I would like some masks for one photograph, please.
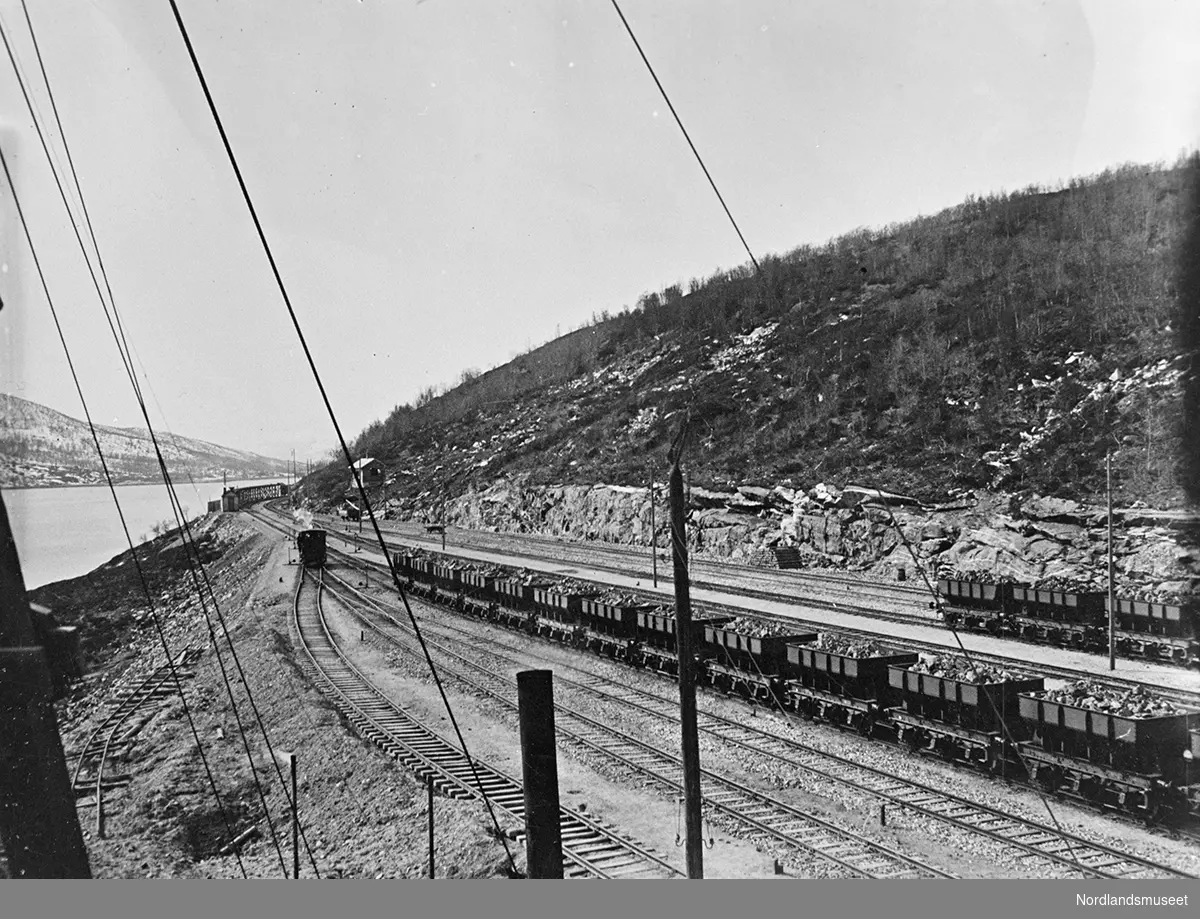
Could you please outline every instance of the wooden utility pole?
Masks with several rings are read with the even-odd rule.
[[[428,819],[428,848],[429,852],[428,867],[428,878],[435,879],[435,829],[434,806],[434,782],[433,773],[426,775]]]
[[[560,819],[560,802],[557,767],[552,674],[550,670],[519,671],[517,675],[527,857],[527,877],[534,879],[563,879],[563,864]]]
[[[289,768],[290,773],[291,791],[292,852],[293,856],[293,877],[297,879],[300,877],[300,866],[299,843],[300,828],[298,811],[297,755],[293,752],[276,751],[276,758]]]
[[[1108,596],[1109,618],[1108,626],[1109,648],[1109,671],[1115,671],[1115,629],[1116,609],[1114,575],[1113,538],[1112,476],[1111,471],[1111,450],[1106,457],[1107,486],[1108,562]]]
[[[91,878],[91,874],[54,709],[54,685],[47,657],[35,630],[16,547],[4,503],[0,497],[0,842],[9,876],[15,878]]]
[[[702,794],[700,776],[693,640],[685,523],[685,506],[683,478],[679,464],[688,426],[685,421],[671,450],[670,499],[676,621],[677,650],[681,709],[682,748],[687,868],[689,878],[703,879]]]

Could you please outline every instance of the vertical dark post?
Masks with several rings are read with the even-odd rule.
[[[91,874],[53,704],[53,682],[43,647],[39,646],[27,598],[17,550],[4,504],[0,498],[0,849],[4,854],[9,875],[15,878],[91,878]]]
[[[522,753],[528,877],[538,879],[563,879],[563,866],[560,821],[560,805],[556,755],[552,675],[551,670],[530,670],[517,673],[518,700]]]
[[[428,825],[428,846],[429,852],[428,875],[430,879],[435,879],[435,832],[434,809],[434,782],[432,772],[426,777],[427,793]]]
[[[1111,450],[1106,458],[1107,496],[1108,562],[1108,595],[1109,617],[1108,627],[1109,647],[1109,671],[1115,671],[1115,627],[1116,609],[1114,575],[1113,536],[1112,480],[1111,471]]]
[[[703,842],[701,820],[702,796],[700,778],[692,625],[686,539],[683,476],[679,465],[685,430],[680,434],[671,452],[670,492],[671,526],[676,606],[676,627],[681,715],[687,870],[689,878],[703,879]]]
[[[444,553],[446,546],[446,499],[443,493],[441,512],[441,545]]]
[[[293,859],[293,875],[297,880],[300,876],[299,833],[298,802],[297,757],[294,753],[289,756],[292,805],[292,837]]]

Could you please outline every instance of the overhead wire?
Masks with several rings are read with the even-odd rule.
[[[892,526],[896,531],[901,544],[905,547],[913,561],[915,567],[933,598],[935,608],[954,638],[962,654],[974,670],[978,668],[954,624],[945,614],[940,594],[933,586],[907,537],[904,533],[890,507],[884,499],[882,489],[875,488]],[[1024,765],[1026,761],[1024,756],[995,700],[990,693],[984,693],[1008,746]],[[1042,788],[1035,781],[1032,785],[1060,836],[1064,832],[1059,820]],[[1063,836],[1064,843],[1073,860],[1079,865],[1079,860],[1070,841]]]
[[[3,149],[0,146],[0,161],[45,296],[47,301],[94,444],[128,544],[138,579],[145,594],[150,614],[187,721],[196,745],[207,780],[212,791],[223,824],[230,839],[234,836],[228,813],[222,800],[181,682],[146,576],[135,548],[95,426],[93,422],[71,354],[29,229]],[[248,876],[239,851],[235,850],[234,854],[243,877]]]
[[[616,0],[611,0],[613,6],[670,111],[695,157],[754,266],[756,273],[760,271],[760,266],[702,158],[686,129],[682,121],[629,23]]]
[[[33,101],[27,87],[23,69],[8,37],[8,29],[0,17],[0,34],[53,175],[77,241],[83,254],[98,297],[122,358],[122,362],[131,381],[152,442],[160,471],[172,502],[172,511],[184,535],[185,555],[212,641],[217,659],[230,700],[232,710],[251,769],[253,781],[264,809],[264,815],[285,876],[287,869],[282,850],[266,801],[266,796],[258,777],[232,688],[206,606],[203,593],[194,570],[198,563],[206,584],[208,580],[186,520],[181,520],[177,510],[179,502],[131,364],[131,359],[122,347],[123,336],[119,334],[104,297],[73,214]],[[210,584],[208,590],[240,674],[242,669]],[[258,718],[249,686],[242,672],[242,684]],[[281,769],[276,761],[276,770],[290,802]],[[259,723],[266,739],[266,730],[260,719]],[[115,300],[112,309],[116,313]]]
[[[278,288],[336,434],[348,467],[353,468],[353,459],[298,319],[232,147],[176,1],[169,0],[179,30],[249,212]],[[481,795],[509,859],[511,869],[516,873],[516,866],[506,838],[502,833],[490,799],[483,785],[441,680],[396,572],[394,563],[387,549],[373,508],[368,498],[360,477],[356,474],[354,478],[377,539],[387,560],[394,584],[404,605],[447,713]]]

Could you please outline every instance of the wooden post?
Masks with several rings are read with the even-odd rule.
[[[292,835],[293,861],[293,877],[297,880],[300,876],[299,833],[298,804],[297,758],[294,753],[288,756],[290,772],[291,785]]]
[[[1108,553],[1108,594],[1109,616],[1108,628],[1109,646],[1109,671],[1115,671],[1115,629],[1116,609],[1114,575],[1113,538],[1112,476],[1111,471],[1111,450],[1106,457],[1107,491],[1107,505]]]
[[[426,776],[428,819],[428,849],[429,853],[428,870],[428,878],[435,879],[435,831],[434,808],[434,782],[432,772]]]
[[[686,423],[671,451],[670,492],[671,522],[676,608],[676,628],[681,712],[682,750],[686,839],[686,859],[689,878],[703,879],[702,798],[698,738],[688,565],[685,524],[685,507],[683,478],[679,463],[686,427]]]
[[[38,644],[17,552],[4,503],[0,497],[0,845],[10,878],[91,878],[91,874],[54,708],[53,681],[44,649]]]
[[[517,673],[518,701],[522,755],[527,857],[527,877],[538,879],[563,879],[563,870],[560,819],[560,803],[557,770],[552,675],[551,670],[530,670]]]

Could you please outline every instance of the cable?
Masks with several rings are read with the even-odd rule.
[[[353,460],[293,307],[228,137],[182,18],[176,0],[169,0],[174,16],[211,113],[285,305],[336,433],[348,466],[353,466]],[[489,799],[483,787],[443,686],[398,578],[375,514],[359,476],[355,475],[355,481],[379,543],[385,554],[393,580],[410,618],[442,700],[499,836],[502,840],[512,868],[516,873],[516,866]]]
[[[909,553],[918,572],[934,599],[935,607],[946,623],[963,655],[974,670],[976,665],[953,624],[945,617],[940,595],[933,587],[914,550],[885,500],[881,489],[875,488],[891,524],[895,529],[901,542]],[[1007,742],[1020,761],[1025,765],[1025,758],[1020,749],[994,699],[990,693],[984,693]],[[1049,800],[1036,781],[1032,786],[1042,803],[1061,838],[1063,829],[1050,804]],[[1076,864],[1081,864],[1069,840],[1064,838],[1067,850]]]
[[[97,257],[97,262],[110,300],[114,305],[115,313],[115,302],[94,232],[91,220],[78,178],[69,146],[44,64],[28,8],[26,0],[20,0],[29,31],[40,71],[47,90],[47,94],[63,146],[67,161],[91,241]],[[117,322],[122,341],[126,340],[124,330],[117,315]],[[135,387],[140,399],[141,393],[135,379]],[[129,366],[132,375],[132,359]]]
[[[127,374],[131,377],[135,392],[153,444],[161,473],[167,488],[172,498],[172,509],[174,514],[178,501],[174,494],[174,489],[147,411],[132,371],[132,367],[121,346],[120,338],[101,291],[77,225],[71,212],[67,196],[54,164],[53,158],[25,82],[23,73],[7,35],[7,29],[0,19],[0,35],[3,39],[10,61],[17,76],[20,87],[30,113],[65,207],[71,220],[73,230],[82,251],[107,320],[117,342]],[[280,861],[281,866],[286,876],[287,870],[282,851],[266,802],[265,795],[253,764],[253,760],[237,708],[236,702],[221,658],[219,644],[216,640],[204,601],[203,592],[199,590],[190,556],[188,556],[193,580],[200,598],[201,608],[205,616],[213,642],[215,651],[230,698],[231,704],[251,769],[254,782],[264,808],[264,812]],[[184,520],[181,527],[186,533],[185,546],[189,541],[193,542],[191,549],[196,550],[187,524]],[[214,596],[214,605],[224,628],[224,622]],[[236,660],[236,654],[230,638],[230,649]],[[282,772],[276,764],[282,784]],[[249,698],[249,687],[246,683],[246,690]],[[225,637],[229,638],[227,628]]]
[[[76,370],[29,230],[3,150],[0,147],[0,160],[38,275],[51,312],[86,419],[128,544],[138,578],[145,593],[152,618],[179,696],[207,778],[228,836],[233,839],[234,835],[227,812],[221,799],[178,674],[149,586],[132,540],[98,436],[88,408]],[[239,853],[235,850],[234,854],[244,878],[248,875]]]
[[[758,261],[752,252],[709,171],[687,132],[682,122],[633,31],[616,1],[611,0],[613,6],[625,27],[637,50],[677,123],[687,142],[746,251],[755,267],[756,273],[761,271]]]
[[[134,356],[132,348],[127,339],[99,248],[86,205],[86,201],[74,165],[66,135],[61,121],[41,55],[36,35],[25,0],[21,0],[33,44],[59,132],[63,142],[69,167],[75,184],[76,193],[79,198],[97,260],[111,304],[116,324],[115,337],[119,335],[118,349],[122,354],[130,380],[146,421],[148,430],[156,450],[172,504],[172,509],[180,528],[186,531],[185,546],[195,552],[196,560],[204,577],[204,581],[228,643],[242,683],[246,688],[247,697],[275,767],[277,776],[289,804],[293,804],[287,782],[283,776],[282,769],[277,760],[262,718],[254,701],[231,638],[220,611],[216,596],[195,546],[186,522],[186,514],[167,471],[145,408],[144,397],[134,371]],[[311,865],[316,875],[320,876],[314,857],[302,827],[301,832]],[[237,716],[236,705],[231,695],[235,716]],[[201,604],[203,609],[203,597],[201,593]],[[112,319],[108,321],[112,329]],[[85,248],[84,253],[87,260],[87,253]],[[205,610],[206,621],[209,618]],[[219,646],[217,652],[220,661]],[[217,644],[214,636],[214,647]],[[104,296],[100,296],[102,304]],[[98,287],[96,294],[100,295]],[[209,626],[211,634],[211,620]],[[241,729],[240,717],[238,720]]]

